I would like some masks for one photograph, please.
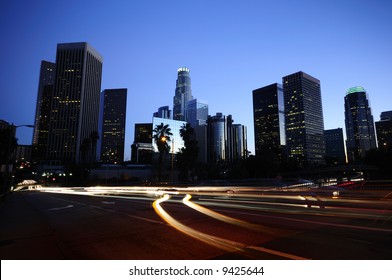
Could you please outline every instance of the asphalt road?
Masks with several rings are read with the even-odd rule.
[[[392,259],[392,197],[388,191],[345,191],[333,196],[331,190],[261,190],[257,188],[163,188],[69,188],[65,189],[59,188],[16,191],[0,204],[0,259],[142,259],[188,259],[317,259],[321,260],[364,259]]]

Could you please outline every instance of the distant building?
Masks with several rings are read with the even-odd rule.
[[[190,71],[187,67],[182,67],[177,70],[177,77],[176,84],[175,95],[173,99],[173,120],[184,121],[188,122],[188,102],[193,99],[192,95],[191,84]]]
[[[229,162],[229,152],[228,139],[230,139],[229,132],[233,122],[231,115],[226,117],[221,113],[216,113],[216,116],[209,116],[207,120],[207,142],[208,140],[207,148],[208,162],[216,163],[225,162]]]
[[[163,106],[157,109],[159,110],[153,114],[153,117],[168,119],[173,119],[172,112],[169,108],[169,106]]]
[[[99,107],[101,87],[102,65],[103,57],[86,42],[80,43],[63,43],[57,45],[56,62],[55,81],[49,125],[49,131],[47,155],[48,160],[60,161],[62,165],[74,163],[96,161],[96,154],[98,127]]]
[[[343,133],[343,129],[341,128],[338,128],[334,129],[324,130],[325,139],[326,147],[326,160],[328,164],[333,165],[337,165],[346,163],[346,157],[344,143]]]
[[[127,92],[126,87],[121,89],[107,89],[102,92],[101,97],[100,122],[100,161],[107,163],[120,163],[124,161],[124,150],[125,138],[126,116]]]
[[[392,111],[385,111],[387,112],[382,112],[380,117],[380,121],[379,121],[375,123],[376,127],[377,134],[378,146],[379,150],[387,152],[391,152],[392,150]]]
[[[139,164],[152,164],[152,156],[153,150],[152,141],[152,137],[153,123],[140,123],[136,124],[135,123],[134,141],[131,147],[131,159],[132,163]]]
[[[296,73],[283,77],[283,82],[285,114],[286,140],[288,159],[294,162],[301,167],[317,166],[325,163],[324,159],[325,155],[324,123],[323,118],[320,84],[319,80],[301,71]]]
[[[247,158],[248,154],[247,143],[247,127],[243,125],[239,124],[233,124],[232,129],[233,129],[232,142],[233,149],[232,158],[233,161],[236,161]]]
[[[286,144],[285,127],[284,101],[283,96],[283,90],[282,85],[276,83],[254,90],[253,91],[253,106],[254,126],[255,148],[256,156],[260,156],[267,151],[274,153],[281,160],[283,156],[283,148]]]
[[[31,161],[32,147],[31,145],[18,145],[15,150],[12,157],[15,162]]]
[[[48,141],[49,126],[51,110],[51,104],[53,97],[54,86],[55,78],[55,64],[51,62],[45,61],[41,61],[39,81],[37,99],[35,116],[33,136],[32,160],[37,162],[41,162],[45,160],[46,156]]]
[[[187,122],[191,124],[191,126],[195,128],[197,126],[202,125],[206,125],[207,120],[208,116],[208,104],[197,99],[193,99],[188,102],[188,117]]]
[[[366,91],[363,87],[357,86],[359,87],[353,87],[347,90],[345,98],[345,115],[346,135],[347,139],[346,142],[347,154],[349,163],[356,163],[361,162],[367,151],[376,148],[376,141],[373,117],[371,111]]]

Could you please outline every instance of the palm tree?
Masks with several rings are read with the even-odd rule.
[[[166,153],[170,151],[170,145],[167,143],[171,142],[171,140],[170,136],[172,136],[173,135],[170,128],[168,124],[164,125],[162,122],[160,125],[156,125],[156,126],[153,131],[153,138],[158,149],[159,153],[159,169],[158,176],[160,181],[161,179],[162,171],[163,157],[164,153]]]
[[[182,179],[187,180],[188,176],[189,170],[193,171],[195,166],[196,161],[198,156],[199,150],[197,141],[195,139],[194,128],[188,123],[182,126],[179,131],[180,135],[184,142],[184,148],[181,149],[177,158],[177,161],[180,167]]]

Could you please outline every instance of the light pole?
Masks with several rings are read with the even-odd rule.
[[[171,167],[172,179],[173,184],[174,182],[174,138],[173,136],[172,143],[172,158]]]

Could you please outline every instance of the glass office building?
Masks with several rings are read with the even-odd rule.
[[[285,108],[286,144],[287,149],[288,159],[300,167],[309,167],[324,164],[325,150],[324,127],[321,96],[320,81],[317,79],[301,71],[296,73],[283,77],[284,104]]]
[[[46,154],[48,142],[49,125],[51,109],[51,102],[53,98],[53,94],[55,77],[55,64],[51,62],[45,61],[41,61],[39,81],[37,99],[35,116],[33,138],[32,159],[37,162],[43,162],[46,158]]]
[[[126,118],[127,90],[126,87],[121,89],[107,89],[102,92],[101,97],[100,124],[100,161],[107,163],[120,163],[124,161],[124,153]]]
[[[285,127],[284,102],[282,85],[276,83],[254,90],[253,93],[253,104],[254,126],[255,148],[256,156],[262,155],[264,152],[269,151],[275,154],[278,158],[282,159],[283,153],[283,148],[286,144]]]
[[[338,128],[334,129],[329,129],[324,131],[326,147],[326,159],[328,164],[331,165],[337,165],[346,163],[346,155],[345,151],[343,133],[343,129],[341,128]]]
[[[349,163],[356,163],[361,162],[367,151],[376,148],[376,141],[373,116],[372,116],[367,94],[364,88],[360,86],[354,87],[347,90],[345,98],[345,115],[346,135],[347,139],[346,142],[347,154]]]
[[[205,125],[208,117],[208,104],[197,99],[192,99],[192,100],[188,102],[188,117],[187,122],[191,124],[192,128],[200,125]]]
[[[383,151],[390,152],[392,152],[392,111],[385,111],[387,112],[382,112],[380,117],[380,121],[379,121],[375,123],[376,127],[377,136],[378,144],[378,148]]]

